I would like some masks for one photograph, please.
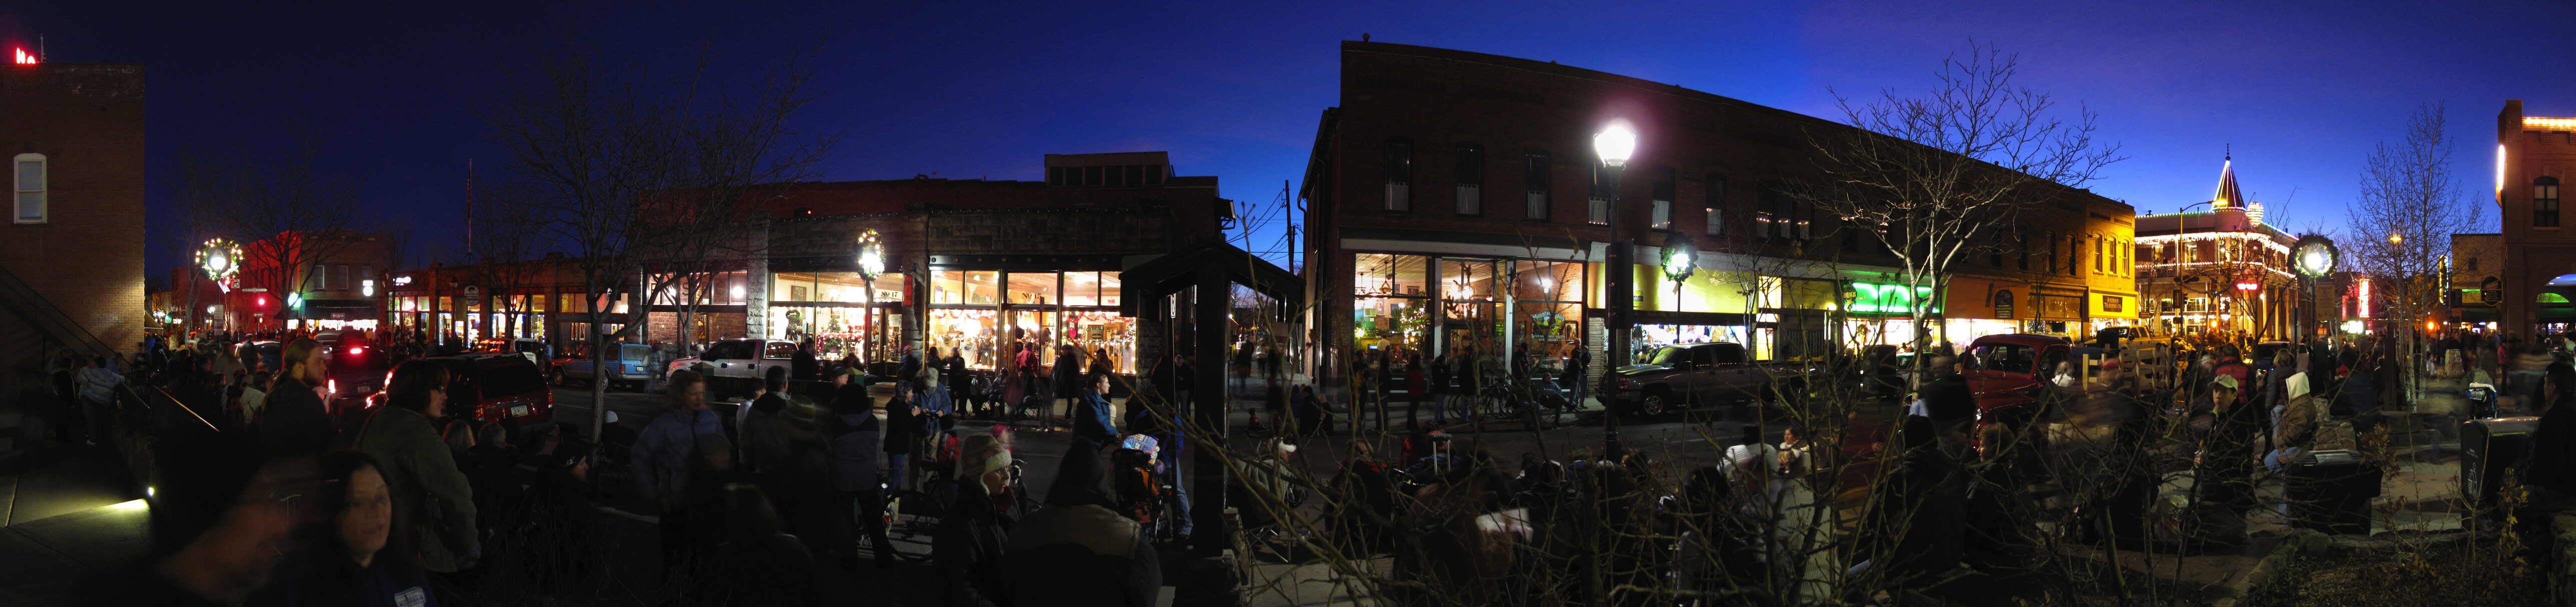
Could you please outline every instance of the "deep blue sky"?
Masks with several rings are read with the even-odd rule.
[[[802,127],[845,137],[820,168],[827,179],[892,179],[930,172],[960,178],[1039,179],[1041,154],[1168,149],[1181,175],[1219,175],[1225,197],[1263,204],[1300,173],[1319,111],[1337,101],[1337,41],[1361,37],[1548,60],[1659,81],[1821,116],[1836,117],[1828,87],[1854,94],[1922,86],[1940,59],[1976,38],[2022,55],[2023,84],[2099,112],[2103,137],[2125,144],[2128,157],[2092,187],[2151,212],[2209,199],[2224,148],[2232,143],[2243,186],[2289,228],[2337,229],[2370,145],[2396,137],[2417,103],[2448,103],[2465,197],[2490,188],[2492,119],[2505,98],[2524,98],[2532,115],[2576,116],[2576,49],[2566,32],[2576,13],[2567,3],[2422,3],[2409,7],[2243,3],[1894,2],[1597,4],[1552,2],[1146,3],[622,2],[286,2],[244,3],[0,0],[0,42],[29,45],[45,34],[51,61],[149,64],[154,270],[179,261],[158,243],[183,230],[165,213],[181,152],[288,154],[298,127],[317,133],[331,169],[362,177],[373,212],[416,229],[415,243],[453,243],[467,158],[494,172],[503,160],[474,111],[497,95],[503,74],[577,42],[616,60],[655,65],[686,61],[711,40],[729,70],[756,70],[795,43],[821,43],[823,101],[801,117]]]

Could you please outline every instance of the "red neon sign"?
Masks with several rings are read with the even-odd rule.
[[[14,63],[22,65],[31,65],[39,63],[38,58],[34,55],[29,54],[22,48],[14,48]]]
[[[2259,290],[2261,286],[2258,282],[2239,282],[2234,284],[2236,289],[2242,291],[2252,291]]]

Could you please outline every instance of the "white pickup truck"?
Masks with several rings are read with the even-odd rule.
[[[708,343],[698,356],[673,360],[667,370],[695,369],[705,374],[710,395],[747,393],[755,386],[774,377],[783,379],[788,377],[797,347],[793,342],[756,339],[731,339]]]

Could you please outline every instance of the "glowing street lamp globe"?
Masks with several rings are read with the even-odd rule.
[[[858,250],[856,261],[860,273],[866,278],[872,279],[885,271],[885,263],[882,244],[877,231],[869,228],[857,238]]]
[[[2336,271],[2339,260],[2339,253],[2331,240],[2322,235],[2311,235],[2300,238],[2293,248],[2292,255],[2294,268],[2302,275],[2309,278],[2321,278]]]
[[[1596,134],[1593,142],[1597,157],[1605,164],[1612,167],[1621,167],[1631,158],[1637,146],[1638,140],[1637,134],[1625,119],[1611,121],[1600,133]]]
[[[211,278],[218,281],[227,281],[238,273],[242,254],[239,246],[227,240],[218,238],[209,240],[197,251],[196,258],[197,266]]]
[[[1697,252],[1694,243],[1685,235],[1675,234],[1668,237],[1664,247],[1665,253],[1662,266],[1667,277],[1676,282],[1688,279],[1695,271]]]

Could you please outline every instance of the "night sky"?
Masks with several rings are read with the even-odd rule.
[[[527,72],[546,54],[585,44],[611,60],[657,66],[684,63],[710,42],[726,71],[759,71],[797,44],[820,45],[822,100],[801,117],[801,129],[843,136],[819,169],[827,180],[900,178],[933,171],[945,178],[1041,179],[1041,154],[1169,150],[1180,175],[1218,175],[1224,197],[1276,207],[1282,181],[1299,178],[1320,111],[1337,101],[1337,41],[1360,38],[1540,59],[1638,77],[1836,119],[1829,88],[1863,96],[1883,87],[1920,87],[1943,56],[1979,40],[2022,55],[2023,84],[2099,112],[2103,137],[2124,144],[2128,158],[2091,187],[2149,213],[2209,199],[2226,146],[2232,145],[2244,189],[2292,231],[2336,231],[2371,144],[2396,138],[2417,103],[2447,103],[2464,201],[2491,187],[2492,119],[2506,98],[2525,98],[2530,115],[2575,116],[2576,8],[2566,3],[2420,3],[2412,7],[2159,2],[2085,8],[2064,2],[1829,2],[1784,9],[1767,2],[1638,4],[1458,2],[1246,3],[516,2],[162,2],[0,0],[0,43],[32,48],[43,34],[50,62],[140,62],[150,66],[151,260],[156,277],[181,258],[165,243],[188,236],[167,211],[183,148],[202,154],[291,154],[298,130],[313,133],[332,170],[359,177],[372,214],[414,227],[414,249],[455,246],[468,158],[490,179],[505,162],[476,111],[498,97],[509,71]],[[1256,249],[1277,249],[1276,222],[1252,241]]]

